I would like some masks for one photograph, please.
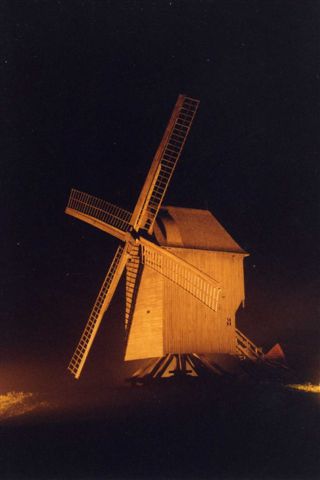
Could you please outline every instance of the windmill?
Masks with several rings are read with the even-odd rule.
[[[198,100],[183,95],[179,95],[160,144],[156,152],[133,213],[86,193],[72,189],[65,212],[117,238],[121,242],[110,265],[79,342],[69,364],[68,368],[75,378],[79,378],[103,317],[111,301],[122,275],[126,269],[126,311],[125,320],[126,342],[125,360],[152,359],[149,365],[135,374],[134,378],[141,378],[147,375],[153,377],[181,373],[190,373],[194,375],[203,367],[213,368],[203,357],[202,353],[226,353],[255,358],[262,353],[235,326],[235,313],[244,299],[243,259],[247,255],[209,211],[171,207],[161,207],[164,197],[188,135],[199,104]],[[174,370],[169,369],[174,364]]]

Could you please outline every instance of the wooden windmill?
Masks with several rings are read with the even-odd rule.
[[[68,367],[75,378],[79,378],[102,319],[108,307],[123,273],[126,268],[126,345],[125,360],[157,358],[144,372],[154,376],[164,374],[174,359],[176,363],[175,371],[196,372],[200,357],[193,352],[259,356],[259,350],[235,328],[235,313],[244,299],[243,259],[246,254],[213,216],[209,211],[170,207],[162,207],[162,202],[189,132],[199,104],[198,100],[179,95],[165,132],[153,160],[133,213],[83,192],[72,190],[66,210],[68,214],[92,225],[116,237],[121,241],[103,283],[79,342]]]

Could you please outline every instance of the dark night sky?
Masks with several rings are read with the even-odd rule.
[[[0,70],[1,74],[1,268],[0,293],[1,325],[0,348],[2,360],[42,358],[44,362],[55,357],[64,366],[75,345],[117,243],[114,239],[65,215],[64,209],[71,186],[78,188],[132,210],[178,94],[185,93],[201,100],[198,114],[166,198],[166,204],[210,209],[250,255],[246,262],[247,308],[241,313],[240,326],[259,343],[313,341],[318,330],[317,303],[317,266],[319,238],[319,25],[320,3],[316,1],[128,1],[2,1]],[[112,325],[122,302],[119,296],[106,320]],[[101,347],[109,332],[104,326],[97,343]]]

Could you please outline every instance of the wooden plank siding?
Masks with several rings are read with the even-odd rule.
[[[156,357],[169,353],[236,353],[235,320],[235,313],[244,298],[243,254],[205,251],[201,250],[177,248],[169,248],[171,252],[187,261],[222,283],[223,292],[220,299],[218,312],[213,311],[180,287],[144,265],[136,299],[125,357],[125,360],[131,360]]]
[[[235,353],[236,344],[235,327],[235,314],[244,297],[243,260],[244,255],[239,254],[188,249],[170,248],[171,252],[192,264],[222,283],[222,293],[220,298],[218,311],[214,312],[179,287],[166,280],[164,284],[163,300],[164,304],[164,353],[188,353],[192,352],[203,353]]]
[[[163,277],[158,273],[144,265],[137,293],[135,305],[132,317],[125,356],[125,360],[131,360],[155,357],[161,357],[163,353]]]

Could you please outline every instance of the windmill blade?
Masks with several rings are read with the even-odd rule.
[[[213,310],[217,312],[219,298],[221,290],[221,284],[198,269],[165,249],[160,247],[145,239],[141,238],[139,241],[141,246],[142,263],[150,267],[175,283]]]
[[[88,194],[74,189],[72,189],[65,212],[70,215],[94,226],[114,236],[123,241],[125,241],[125,234],[130,227],[131,213],[110,203]]]
[[[175,106],[162,140],[155,155],[145,182],[139,197],[130,223],[137,232],[141,229],[148,231],[152,235],[154,222],[169,184],[171,178],[191,127],[196,112],[200,101],[185,96],[180,94]]]
[[[109,269],[103,283],[82,335],[69,364],[68,368],[77,380],[80,375],[85,362],[99,327],[104,314],[109,305],[116,288],[118,284],[126,264],[128,256],[127,247],[119,246]]]
[[[136,243],[131,246],[130,251],[130,256],[127,262],[126,267],[126,299],[125,322],[125,327],[126,337],[128,336],[130,329],[133,314],[137,293],[139,282],[139,274],[141,265],[140,256],[140,247],[138,243]]]

